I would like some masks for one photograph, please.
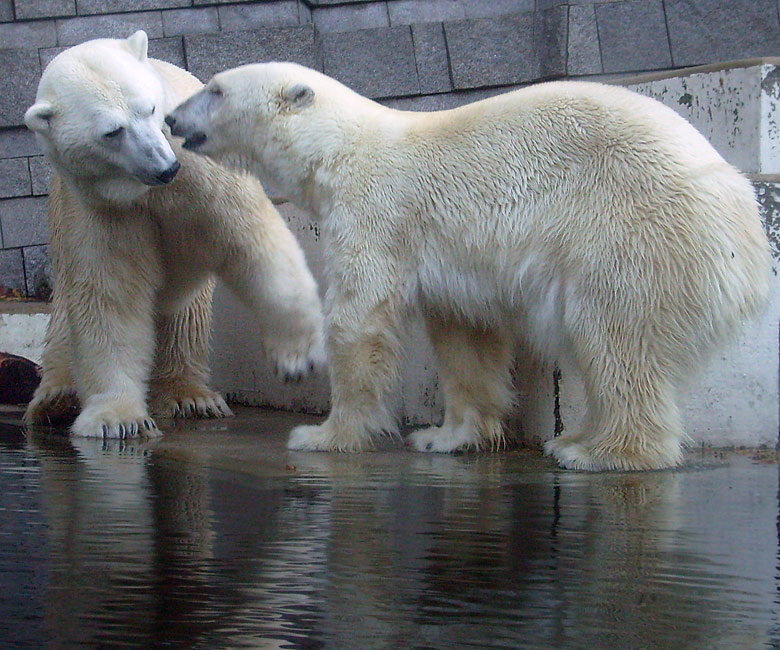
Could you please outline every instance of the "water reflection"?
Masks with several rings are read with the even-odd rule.
[[[776,647],[777,468],[736,461],[672,472],[595,475],[562,472],[530,453],[430,458],[398,450],[358,456],[283,453],[280,439],[257,446],[257,433],[181,433],[154,443],[104,444],[2,429],[0,436],[2,613],[0,635],[12,647],[87,648],[735,648]]]

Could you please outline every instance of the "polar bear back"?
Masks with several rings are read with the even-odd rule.
[[[419,288],[431,301],[461,306],[465,315],[481,304],[475,320],[498,320],[502,311],[522,306],[538,339],[558,345],[553,328],[564,330],[576,311],[595,312],[595,305],[618,301],[623,305],[620,316],[641,319],[685,317],[674,327],[695,339],[701,335],[703,348],[730,335],[739,321],[755,314],[767,293],[767,246],[750,183],[733,169],[690,124],[661,103],[621,88],[585,82],[553,82],[524,89],[448,111],[427,114],[398,112],[392,141],[379,125],[380,142],[367,140],[362,157],[373,162],[366,169],[352,168],[343,190],[349,203],[368,215],[373,210],[394,211],[394,219],[410,222],[400,230],[417,246]],[[702,328],[692,327],[688,313],[698,313]]]

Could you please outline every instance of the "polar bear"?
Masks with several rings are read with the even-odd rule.
[[[565,467],[589,470],[666,468],[680,463],[684,434],[676,399],[678,387],[744,320],[758,313],[768,294],[772,261],[751,185],[688,123],[664,105],[619,87],[572,81],[542,83],[451,110],[427,113],[392,110],[363,97],[318,72],[288,63],[249,65],[221,73],[166,118],[174,135],[185,137],[184,148],[217,158],[230,155],[263,178],[268,178],[322,220],[327,250],[326,318],[332,382],[332,410],[324,424],[294,428],[287,446],[297,450],[360,450],[369,444],[372,433],[393,427],[383,399],[398,377],[401,334],[409,307],[420,308],[440,365],[446,408],[443,425],[411,433],[409,441],[415,450],[447,452],[466,447],[491,447],[502,441],[502,419],[512,404],[510,367],[517,340],[546,356],[568,355],[581,370],[586,390],[586,416],[581,431],[549,440],[544,448]]]
[[[147,391],[151,391],[153,411],[165,415],[223,416],[232,414],[223,399],[209,387],[207,361],[214,279],[219,276],[252,310],[265,348],[283,377],[297,379],[324,360],[324,332],[318,291],[298,243],[255,179],[180,149],[169,141],[163,119],[166,111],[203,86],[192,75],[169,64],[147,58],[148,36],[140,30],[126,40],[104,39],[90,41],[60,53],[42,74],[35,104],[26,111],[25,119],[55,170],[50,189],[49,222],[55,281],[52,313],[43,356],[41,383],[25,414],[28,424],[56,421],[63,406],[77,401],[82,410],[70,429],[75,436],[120,438],[141,433],[153,436],[159,431],[147,408]]]

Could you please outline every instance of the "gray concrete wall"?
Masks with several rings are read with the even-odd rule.
[[[437,108],[540,79],[662,70],[748,57],[780,55],[780,23],[777,0],[275,0],[234,2],[215,0],[0,0],[0,286],[28,296],[46,295],[49,275],[44,203],[50,171],[32,135],[23,126],[22,115],[33,100],[41,70],[56,53],[69,46],[97,37],[126,37],[138,28],[148,31],[151,55],[183,66],[204,80],[218,70],[253,61],[284,59],[307,64],[337,78],[362,93],[404,107]]]

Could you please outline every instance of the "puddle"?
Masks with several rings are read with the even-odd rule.
[[[323,648],[367,650],[377,648],[676,648],[729,649],[780,648],[778,589],[778,466],[735,455],[695,458],[681,471],[590,475],[557,470],[552,463],[532,452],[455,456],[420,456],[395,446],[358,456],[285,452],[284,435],[296,416],[243,409],[236,420],[178,426],[156,443],[104,444],[39,434],[23,435],[18,428],[0,424],[0,637],[4,648]]]

